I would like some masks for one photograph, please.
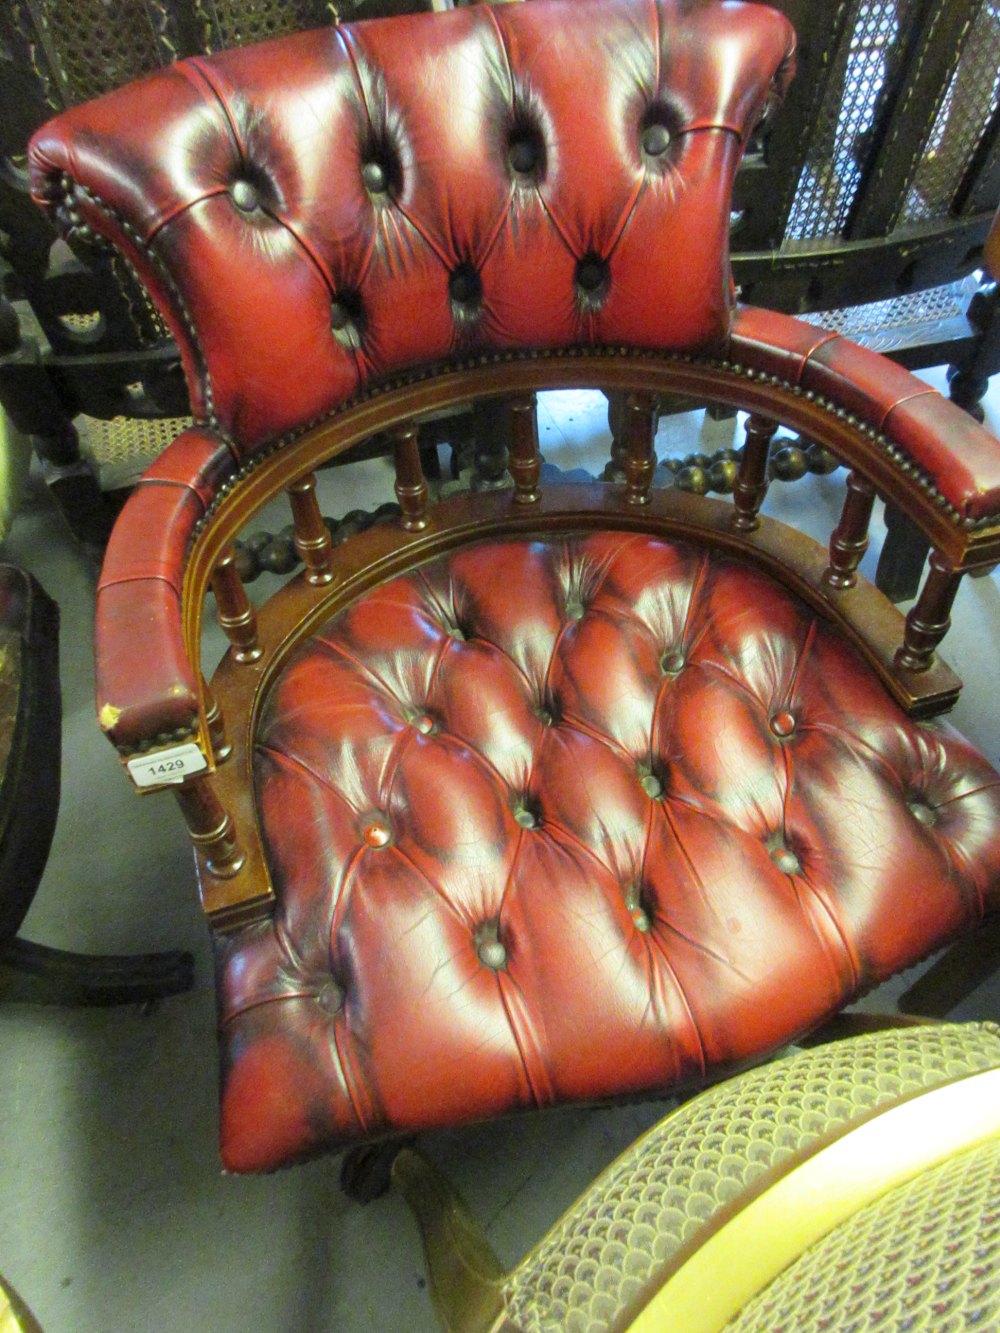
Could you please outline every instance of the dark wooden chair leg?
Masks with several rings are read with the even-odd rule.
[[[362,1144],[348,1150],[341,1161],[340,1184],[345,1194],[354,1201],[361,1204],[367,1204],[387,1193],[391,1185],[393,1165],[402,1148],[414,1140],[406,1137],[398,1137],[374,1144]]]
[[[994,918],[971,935],[958,940],[941,955],[899,998],[899,1008],[908,1013],[930,1017],[944,1017],[1000,969],[1000,918]]]
[[[129,955],[87,955],[57,950],[16,937],[0,944],[0,1001],[52,1005],[112,1006],[146,1002],[188,991],[193,984],[193,959],[190,953],[178,951]]]
[[[472,490],[477,491],[502,489],[510,484],[507,469],[511,437],[510,406],[504,399],[474,404],[472,415],[475,442],[472,467]]]
[[[995,281],[974,296],[968,312],[968,318],[977,331],[977,337],[971,352],[964,360],[949,369],[949,387],[951,399],[981,423],[985,417],[981,400],[988,390],[990,377],[1000,366],[1000,281]],[[1000,248],[1000,223],[995,223],[987,247],[988,257],[995,261]],[[993,271],[992,276],[996,279],[998,275]]]
[[[876,585],[891,601],[898,603],[916,596],[929,550],[929,544],[907,517],[893,505],[888,504],[885,511],[886,535],[877,566]]]

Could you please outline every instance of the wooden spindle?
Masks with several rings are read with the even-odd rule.
[[[207,682],[202,679],[202,687],[206,722],[213,753],[216,763],[222,763],[230,757],[233,747],[226,730],[224,719],[213,692]]]
[[[752,413],[746,423],[746,437],[733,489],[735,512],[733,526],[738,531],[748,532],[756,530],[760,524],[759,512],[767,491],[767,471],[771,442],[777,428],[776,423]]]
[[[875,496],[874,487],[866,478],[852,471],[847,478],[847,491],[840,519],[831,536],[830,545],[830,564],[824,575],[824,582],[833,589],[841,590],[855,586],[857,579],[857,568],[869,544],[868,532]]]
[[[402,510],[402,526],[408,531],[421,531],[427,524],[428,490],[420,459],[417,427],[411,423],[392,430],[396,479],[394,489]]]
[[[896,654],[895,661],[897,667],[915,672],[927,670],[933,662],[935,649],[950,627],[950,612],[963,576],[962,571],[955,571],[939,552],[931,551],[927,576],[917,601],[907,616],[903,644]]]
[[[652,480],[656,464],[654,449],[654,441],[656,430],[656,398],[647,393],[628,394],[625,410],[624,433],[624,467],[626,478],[626,503],[638,506],[649,503]]]
[[[200,777],[188,780],[175,788],[175,794],[187,827],[189,836],[195,847],[204,854],[209,871],[219,878],[229,878],[238,873],[244,863],[245,858],[238,845],[232,819],[213,791],[207,778]]]
[[[213,571],[211,581],[216,600],[218,621],[230,641],[234,659],[240,663],[250,663],[260,658],[262,650],[258,643],[256,615],[246,593],[237,569],[234,549],[229,545]]]
[[[538,487],[541,465],[538,435],[536,395],[527,394],[511,399],[509,405],[511,413],[511,442],[509,467],[514,483],[514,502],[520,504],[529,504],[537,502],[539,495]]]
[[[333,581],[332,562],[332,544],[330,536],[322,517],[316,493],[316,483],[314,474],[309,474],[291,485],[288,489],[294,525],[294,545],[304,564],[306,581],[320,587]]]

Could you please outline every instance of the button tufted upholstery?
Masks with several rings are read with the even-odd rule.
[[[381,586],[321,629],[287,667],[270,694],[257,737],[256,794],[279,893],[277,915],[218,946],[226,1069],[222,1151],[232,1169],[260,1169],[353,1139],[486,1117],[508,1110],[685,1084],[754,1056],[802,1031],[999,904],[1000,894],[1000,778],[946,725],[909,722],[838,635],[772,580],[730,560],[642,534],[606,533],[563,539],[480,543]]]
[[[40,201],[75,212],[84,226],[123,242],[118,214],[129,223],[124,241],[133,264],[159,298],[184,354],[196,412],[235,440],[240,454],[329,411],[374,378],[471,349],[611,342],[684,349],[720,342],[732,303],[728,267],[728,198],[744,140],[763,108],[776,70],[780,86],[790,74],[794,36],[784,17],[763,7],[691,6],[661,0],[640,6],[625,0],[554,0],[546,4],[483,6],[304,33],[239,51],[186,60],[138,85],[68,112],[33,140],[34,189]],[[159,167],[152,173],[133,164],[137,140],[148,154],[151,127]],[[66,174],[87,180],[65,203]]]
[[[344,1143],[539,1106],[685,1085],[779,1046],[1000,906],[1000,777],[947,726],[910,721],[844,640],[847,631],[915,713],[949,705],[958,685],[933,657],[961,571],[1000,555],[1000,450],[985,432],[906,372],[802,322],[734,305],[727,238],[732,180],[751,130],[790,76],[795,39],[785,18],[759,5],[692,0],[543,0],[328,29],[181,64],[55,119],[31,143],[32,190],[72,239],[114,243],[143,279],[180,342],[197,423],[167,450],[129,500],[110,544],[97,599],[100,722],[126,759],[182,743],[204,763],[177,788],[215,926],[223,1055],[222,1152],[231,1170],[267,1169]],[[393,431],[400,499],[423,507],[413,424],[423,413],[499,392],[517,393],[516,493],[446,503],[391,531],[373,528],[331,553],[310,502],[312,468],[376,431]],[[552,382],[630,391],[625,487],[561,501],[538,484],[529,394]],[[754,411],[732,508],[671,493],[648,497],[654,394],[711,394]],[[856,470],[830,557],[758,522],[772,417],[806,433]],[[936,547],[930,591],[898,662],[895,614],[852,583],[875,490],[895,500]],[[299,550],[320,563],[254,616],[227,560],[241,523],[289,485]],[[206,692],[199,655],[202,603],[210,582],[235,646]]]
[[[757,5],[620,0],[548,0],[341,26],[208,57],[197,57],[65,113],[36,133],[29,152],[33,194],[74,236],[111,239],[140,274],[179,340],[198,426],[155,466],[113,535],[100,585],[97,668],[102,724],[123,751],[193,732],[200,691],[179,628],[185,553],[219,486],[250,460],[406,368],[491,352],[616,345],[704,353],[830,399],[880,431],[960,523],[988,523],[1000,512],[1000,452],[986,432],[907,372],[836,335],[771,312],[733,307],[727,236],[731,186],[747,135],[793,73],[794,35],[783,16]],[[131,663],[138,642],[147,645],[140,672]]]

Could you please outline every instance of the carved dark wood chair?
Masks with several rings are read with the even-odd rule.
[[[176,344],[125,261],[86,247],[68,248],[30,201],[25,153],[30,133],[54,113],[117,87],[184,56],[215,51],[334,21],[335,16],[365,18],[420,8],[451,7],[451,0],[346,0],[335,6],[327,0],[123,0],[110,9],[102,0],[21,0],[0,7],[0,48],[5,76],[0,83],[0,406],[34,442],[52,493],[80,541],[102,551],[116,510],[145,467],[187,423],[190,408]]]
[[[19,933],[45,868],[56,825],[60,798],[61,708],[58,656],[59,609],[27,571],[10,565],[0,565],[0,1001],[58,1004],[112,1005],[148,1001],[189,989],[194,962],[189,954],[178,952],[138,955],[85,955],[52,948],[25,938]]]
[[[791,75],[794,41],[788,20],[766,7],[623,0],[543,0],[325,29],[182,64],[57,118],[32,140],[34,196],[72,237],[114,244],[146,284],[181,349],[197,423],[168,447],[127,502],[109,545],[97,600],[100,722],[141,791],[173,790],[187,819],[216,946],[222,1051],[222,1155],[232,1171],[266,1170],[322,1151],[530,1108],[682,1087],[759,1057],[828,1019],[852,998],[977,924],[1000,906],[1000,775],[941,720],[960,684],[937,652],[962,575],[1000,555],[1000,449],[968,415],[880,356],[780,313],[734,304],[727,251],[731,188],[744,145]],[[625,483],[540,486],[534,392],[584,384],[627,393]],[[416,450],[417,423],[430,412],[501,394],[512,400],[513,488],[429,504]],[[732,502],[651,487],[655,397],[674,392],[750,411]],[[850,467],[842,516],[826,549],[760,514],[775,423],[802,431]],[[401,515],[332,548],[315,499],[314,468],[378,431],[393,434]],[[856,574],[876,490],[896,502],[934,545],[928,581],[907,620]],[[238,578],[231,545],[257,509],[287,491],[304,570],[255,613]],[[209,686],[201,665],[202,619],[209,592],[232,645]]]

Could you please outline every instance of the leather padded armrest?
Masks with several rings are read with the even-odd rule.
[[[738,365],[771,375],[839,406],[885,437],[903,457],[899,465],[905,471],[906,460],[952,511],[956,521],[970,528],[1000,517],[1000,444],[971,417],[925,383],[885,357],[835,333],[779,313],[748,306],[736,310],[728,355]]]
[[[98,589],[95,633],[98,707],[101,726],[120,751],[131,752],[192,737],[198,730],[199,689],[196,673],[185,653],[181,609],[184,564],[195,526],[204,515],[223,480],[236,468],[230,450],[214,433],[195,426],[178,437],[150,467],[130,497],[111,535]]]

